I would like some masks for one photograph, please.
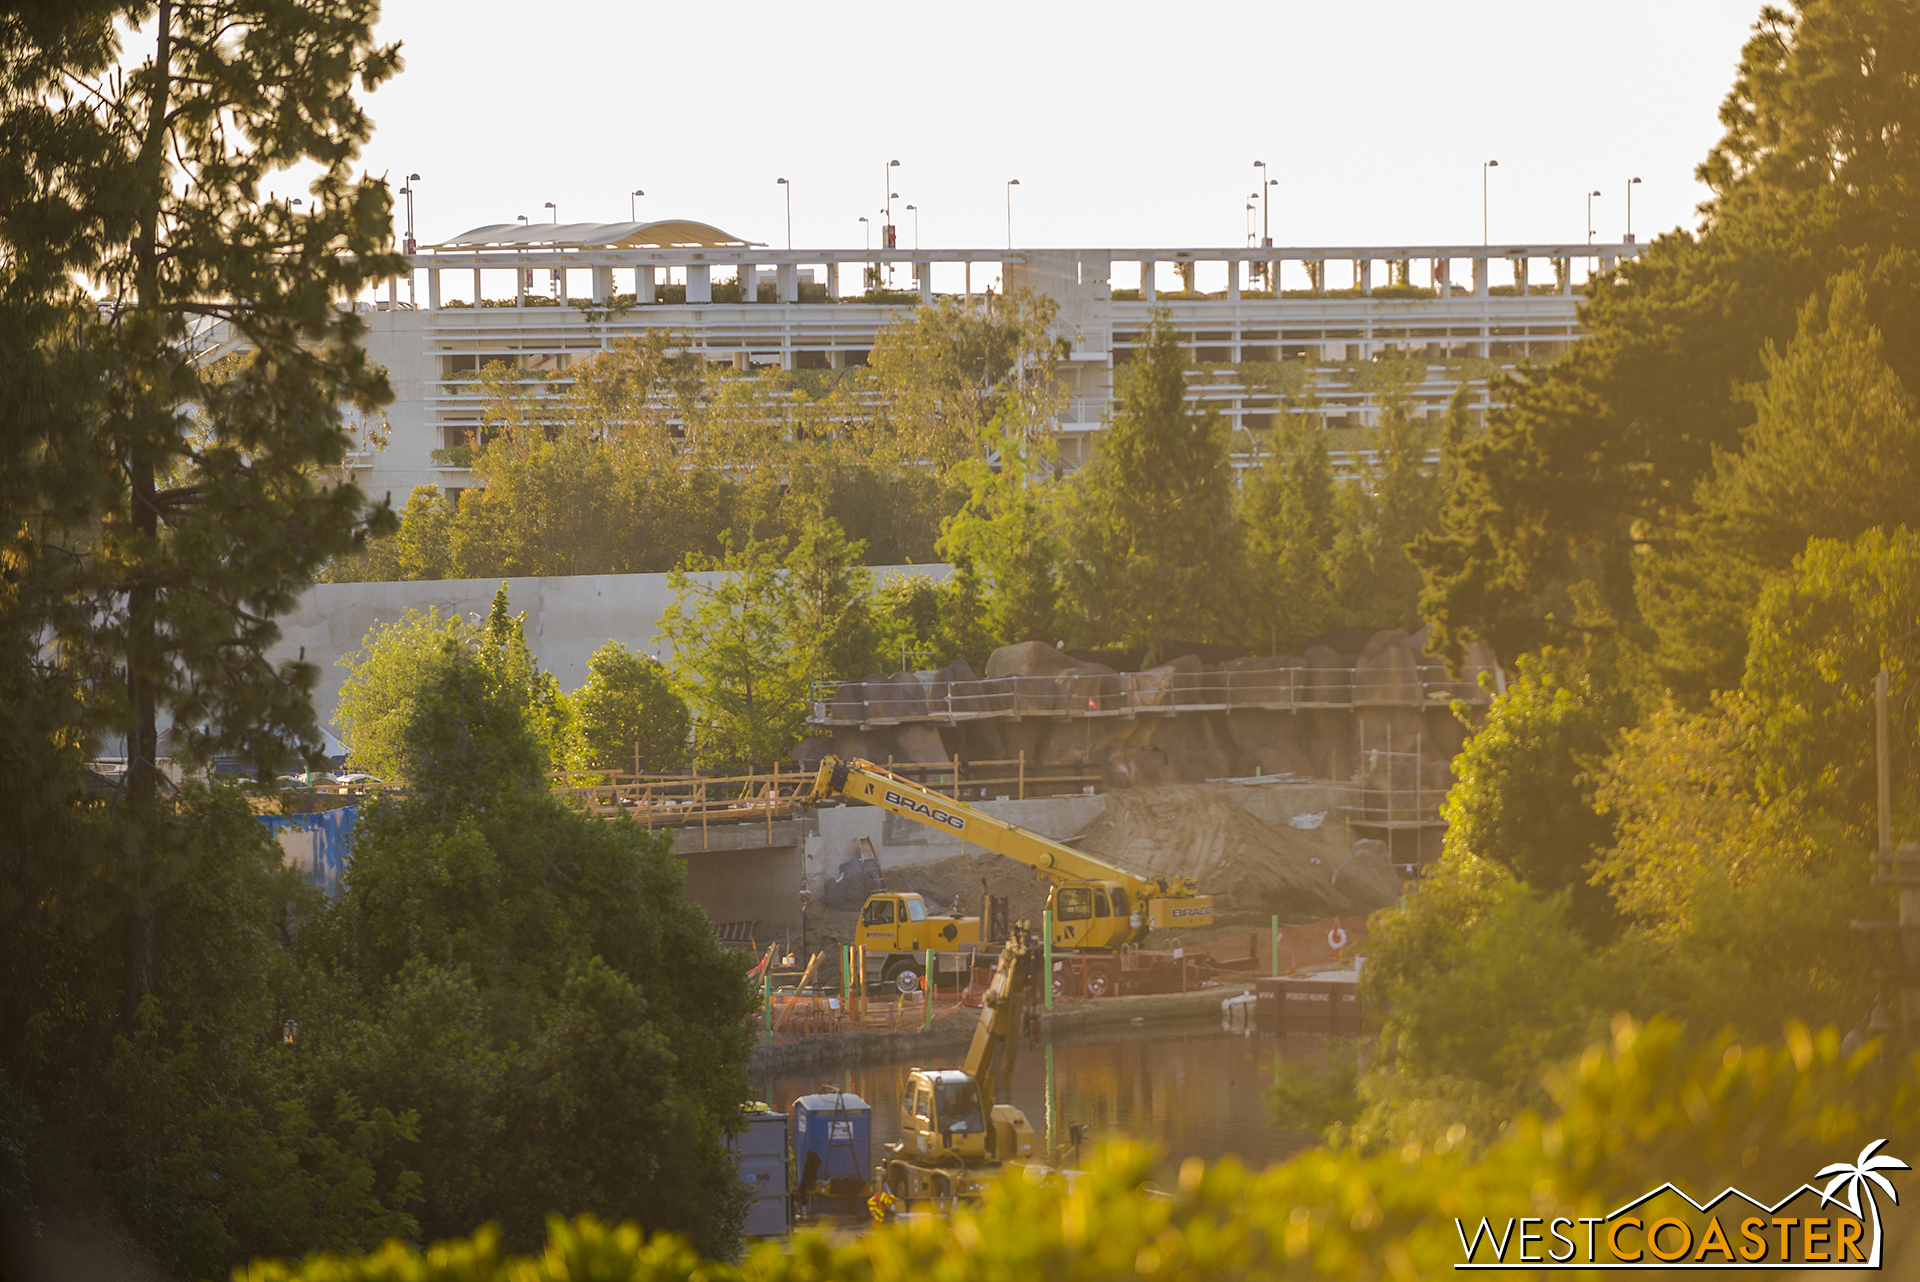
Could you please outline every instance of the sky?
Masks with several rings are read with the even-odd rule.
[[[1630,177],[1637,238],[1694,223],[1703,191],[1692,172],[1721,132],[1716,118],[1759,0],[1530,0],[1350,0],[1346,3],[1068,2],[635,4],[596,0],[386,1],[379,36],[402,42],[406,69],[366,101],[378,128],[363,157],[368,171],[398,181],[416,172],[416,236],[423,243],[519,216],[581,223],[692,217],[778,249],[788,243],[784,178],[789,178],[795,248],[862,247],[864,214],[877,230],[889,192],[901,243],[928,247],[991,248],[1008,244],[1007,180],[1012,178],[1012,241],[1021,247],[1243,246],[1261,214],[1245,209],[1267,161],[1275,245],[1472,244],[1482,241],[1483,161],[1490,238],[1510,242],[1585,241],[1590,191],[1596,241],[1621,238]]]

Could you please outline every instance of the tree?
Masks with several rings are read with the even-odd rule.
[[[1417,540],[1435,529],[1442,497],[1440,476],[1428,467],[1426,436],[1411,417],[1408,399],[1403,394],[1390,396],[1384,408],[1375,459],[1362,463],[1356,484],[1341,487],[1335,509],[1337,532],[1330,552],[1335,594],[1348,624],[1405,628],[1417,625],[1420,575],[1409,554]]]
[[[159,727],[168,720],[202,744],[238,747],[266,770],[320,746],[309,697],[316,673],[309,664],[267,665],[263,656],[299,586],[331,556],[348,552],[392,520],[351,486],[332,479],[348,444],[340,407],[373,412],[390,397],[384,374],[368,366],[356,342],[362,324],[336,303],[405,268],[391,249],[386,185],[350,175],[371,126],[352,89],[373,89],[399,68],[397,50],[372,42],[373,4],[355,0],[182,6],[166,0],[154,7],[89,6],[60,20],[36,12],[9,19],[0,108],[8,121],[6,259],[27,266],[18,283],[59,363],[77,361],[89,374],[66,388],[35,380],[24,422],[38,479],[16,490],[8,530],[32,516],[33,572],[50,576],[29,592],[60,658],[54,679],[94,690],[73,741],[113,732],[127,738],[126,855],[107,875],[125,894],[124,1020],[156,983],[153,902],[169,871],[157,855],[164,818],[157,800]],[[305,212],[260,199],[260,183],[277,169],[317,164]],[[198,363],[193,332],[246,347],[251,358],[210,368]],[[83,468],[84,482],[61,482],[45,468]],[[103,291],[97,301],[78,292],[83,279]],[[149,43],[141,61],[126,41]]]
[[[1484,726],[1473,735],[1454,764],[1458,781],[1445,802],[1446,849],[1491,862],[1543,893],[1572,889],[1574,918],[1589,931],[1603,932],[1611,915],[1606,900],[1588,885],[1589,866],[1611,842],[1612,822],[1594,810],[1596,775],[1609,750],[1609,735],[1619,722],[1617,701],[1602,682],[1564,651],[1551,650],[1519,659],[1517,678],[1495,703]]]
[[[510,616],[506,585],[497,590],[487,620],[477,626],[457,617],[439,618],[437,610],[409,611],[393,624],[373,626],[358,651],[339,660],[349,674],[342,686],[335,717],[357,768],[441,792],[483,786],[482,779],[522,787],[539,786],[546,771],[564,767],[578,752],[572,707],[551,673],[541,670],[524,636],[524,615]]]
[[[1676,231],[1655,241],[1645,256],[1591,287],[1582,313],[1586,334],[1559,363],[1496,382],[1488,433],[1464,452],[1462,482],[1448,499],[1442,534],[1421,544],[1425,615],[1450,653],[1469,635],[1485,636],[1499,653],[1512,655],[1548,642],[1577,645],[1635,620],[1635,551],[1665,537],[1691,508],[1697,484],[1714,470],[1716,454],[1736,452],[1756,415],[1740,389],[1765,377],[1764,345],[1789,339],[1800,304],[1836,273],[1910,253],[1917,241],[1911,190],[1920,178],[1920,152],[1904,122],[1920,114],[1920,24],[1912,0],[1873,6],[1850,0],[1806,0],[1791,11],[1764,9],[1720,114],[1727,131],[1698,172],[1712,189],[1699,234]],[[1887,364],[1896,371],[1920,368],[1920,315],[1910,289],[1889,289],[1877,321],[1885,338]],[[1572,583],[1596,583],[1604,609],[1580,618],[1566,608]]]
[[[1226,431],[1216,412],[1189,413],[1184,403],[1186,355],[1170,322],[1158,316],[1124,371],[1119,408],[1093,459],[1078,478],[1063,520],[1066,553],[1061,590],[1073,634],[1084,644],[1113,644],[1143,648],[1150,664],[1169,657],[1175,640],[1206,641],[1221,633],[1232,608],[1222,592],[1221,573],[1239,562]]]
[[[690,723],[688,708],[673,689],[666,667],[650,655],[632,653],[618,641],[609,640],[589,657],[587,682],[572,696],[585,749],[586,764],[603,769],[666,770],[679,762],[685,754]]]
[[[1697,510],[1681,519],[1670,540],[1656,541],[1641,560],[1637,594],[1642,614],[1658,635],[1656,658],[1662,676],[1694,701],[1706,690],[1736,685],[1744,657],[1748,617],[1767,579],[1786,570],[1813,537],[1851,540],[1867,530],[1911,522],[1920,485],[1920,417],[1913,397],[1884,359],[1884,338],[1869,317],[1869,285],[1859,271],[1837,276],[1801,309],[1796,335],[1782,355],[1769,344],[1762,357],[1768,376],[1753,394],[1758,416],[1738,453],[1723,453],[1696,492]]]
[[[970,491],[966,503],[943,523],[940,553],[982,578],[986,590],[984,632],[998,644],[1055,636],[1061,544],[1055,525],[1059,488],[1051,479],[1056,452],[1051,441],[1002,414],[985,425],[981,438],[984,453],[957,463],[953,472]]]
[[[913,309],[911,316],[877,334],[869,363],[885,403],[889,448],[910,460],[932,460],[939,467],[991,454],[988,426],[998,422],[1002,439],[1013,427],[1037,437],[1050,431],[1064,393],[1058,371],[1063,349],[1053,332],[1058,309],[1053,299],[1016,287],[1003,296],[976,303],[946,298]],[[1024,458],[1037,441],[1024,441],[1016,448]]]
[[[789,647],[792,606],[777,548],[751,540],[708,567],[700,577],[696,558],[669,577],[677,598],[662,615],[659,635],[674,649],[670,667],[676,688],[692,710],[696,725],[695,758],[701,764],[783,761],[798,740],[806,716],[809,672]]]
[[[1244,641],[1258,648],[1294,647],[1325,632],[1339,615],[1330,576],[1330,559],[1336,536],[1336,491],[1331,463],[1320,428],[1307,413],[1287,413],[1272,430],[1262,465],[1249,474],[1242,487],[1239,510],[1248,556],[1247,617],[1241,630]]]

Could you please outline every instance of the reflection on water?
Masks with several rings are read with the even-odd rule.
[[[1021,1050],[1010,1089],[1001,1099],[1023,1109],[1046,1153],[1066,1144],[1071,1123],[1087,1125],[1087,1146],[1121,1137],[1156,1143],[1164,1152],[1167,1172],[1190,1154],[1211,1160],[1232,1154],[1255,1168],[1283,1159],[1317,1142],[1317,1135],[1279,1130],[1270,1125],[1263,1093],[1281,1073],[1318,1064],[1325,1050],[1316,1038],[1251,1036],[1202,1025],[1171,1029],[1119,1027],[1053,1038],[1039,1050]],[[834,1072],[775,1079],[763,1088],[773,1107],[784,1111],[797,1095],[840,1086],[871,1104],[874,1154],[878,1158],[881,1144],[899,1139],[899,1105],[911,1067],[956,1068],[964,1051],[956,1050],[932,1059],[869,1064]]]

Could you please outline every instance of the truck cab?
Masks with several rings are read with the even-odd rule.
[[[904,993],[917,990],[927,948],[944,952],[978,945],[982,939],[981,917],[935,912],[919,893],[883,891],[868,897],[861,913],[856,942],[866,949],[869,979],[894,984]]]

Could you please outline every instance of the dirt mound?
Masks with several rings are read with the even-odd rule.
[[[1216,785],[1136,789],[1108,794],[1105,816],[1088,833],[1080,847],[1116,865],[1150,876],[1186,875],[1215,897],[1217,918],[1259,921],[1276,912],[1286,924],[1345,914],[1362,914],[1374,905],[1360,902],[1348,893],[1345,874],[1338,888],[1330,882],[1334,869],[1346,855],[1344,831],[1326,810],[1314,828],[1266,822],[1239,806],[1230,790]]]

